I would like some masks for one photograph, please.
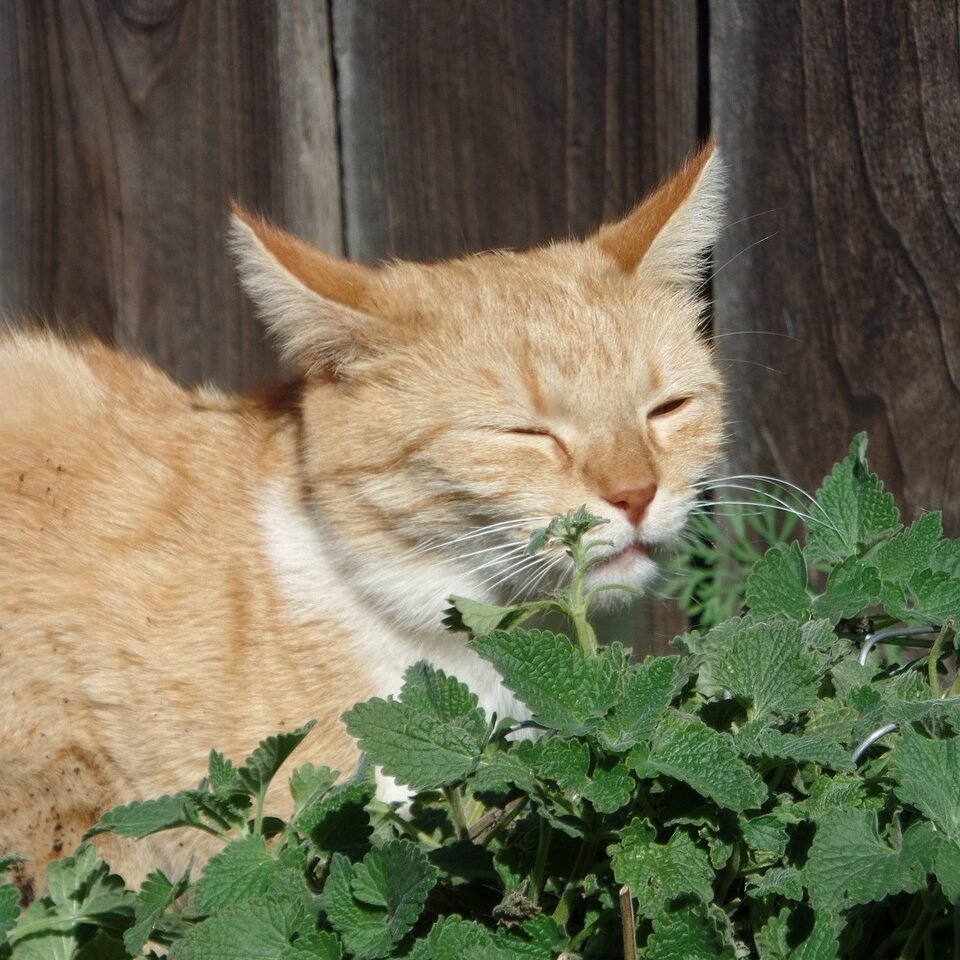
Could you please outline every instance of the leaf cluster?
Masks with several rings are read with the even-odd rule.
[[[289,779],[293,813],[284,822],[264,815],[266,789],[309,727],[268,739],[239,767],[214,751],[201,788],[110,810],[93,831],[138,837],[184,824],[219,837],[223,847],[194,878],[152,874],[136,894],[109,873],[88,844],[47,871],[48,894],[20,912],[14,886],[0,886],[0,958],[136,958],[164,948],[172,959],[473,960],[592,958],[817,960],[951,955],[960,889],[960,710],[952,666],[960,601],[960,543],[942,538],[939,514],[928,513],[907,528],[865,458],[866,439],[860,436],[808,505],[805,543],[776,543],[752,561],[743,578],[742,612],[675,639],[676,654],[633,662],[619,644],[596,647],[584,619],[583,574],[591,563],[582,538],[592,525],[585,511],[554,522],[531,547],[567,546],[576,567],[570,589],[543,603],[570,616],[572,637],[529,625],[527,608],[492,608],[455,598],[450,624],[470,631],[469,646],[493,665],[530,714],[526,722],[487,716],[465,684],[424,662],[408,668],[400,694],[355,705],[343,718],[367,758],[350,780],[325,767],[301,766]],[[373,766],[412,790],[405,808],[376,801]],[[911,625],[922,656],[888,645],[860,653],[868,634],[897,643]]]

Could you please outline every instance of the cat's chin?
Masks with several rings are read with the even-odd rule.
[[[637,590],[647,587],[657,576],[659,568],[653,556],[651,546],[635,541],[612,552],[588,571],[584,584],[587,592],[600,588],[622,586]],[[619,591],[615,589],[606,589],[596,595],[597,604],[604,607],[615,606],[632,599],[628,591]]]

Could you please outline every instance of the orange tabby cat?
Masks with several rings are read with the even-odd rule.
[[[644,585],[656,569],[647,549],[677,537],[694,496],[692,486],[720,451],[722,386],[710,349],[699,336],[698,267],[718,228],[722,187],[719,160],[709,145],[626,218],[586,239],[523,252],[497,252],[429,265],[400,262],[376,268],[337,260],[238,210],[232,236],[244,285],[302,377],[280,396],[240,399],[206,389],[187,392],[150,365],[93,342],[66,343],[45,334],[15,333],[0,340],[0,763],[4,779],[0,848],[30,857],[19,882],[36,890],[46,861],[72,848],[101,813],[115,804],[191,786],[202,777],[211,745],[241,760],[263,735],[319,718],[299,757],[350,770],[357,754],[338,717],[356,701],[398,690],[405,666],[424,657],[470,684],[488,711],[521,712],[489,667],[439,624],[450,593],[497,602],[546,580],[551,557],[531,559],[522,552],[530,532],[553,514],[583,505],[611,520],[601,533],[615,544],[592,578]],[[178,832],[135,843],[104,836],[97,841],[114,868],[134,882],[157,866],[176,876],[203,842]]]

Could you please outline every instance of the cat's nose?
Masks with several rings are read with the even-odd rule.
[[[652,482],[644,486],[621,490],[604,497],[605,500],[613,506],[624,511],[630,523],[634,526],[638,526],[643,519],[647,510],[657,491],[657,484]]]

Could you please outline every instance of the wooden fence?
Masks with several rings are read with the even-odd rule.
[[[942,506],[953,533],[960,527],[960,81],[957,8],[934,0],[708,0],[1,0],[0,31],[0,310],[43,314],[147,353],[184,382],[209,380],[244,389],[275,372],[274,361],[237,286],[224,244],[225,205],[232,196],[332,251],[371,262],[388,256],[434,257],[499,245],[522,246],[586,230],[626,209],[713,129],[732,169],[729,223],[716,252],[714,326],[732,387],[732,469],[774,474],[812,488],[858,428],[871,431],[871,458],[909,513]],[[678,620],[667,608],[647,611],[641,632],[656,639],[670,634]]]

